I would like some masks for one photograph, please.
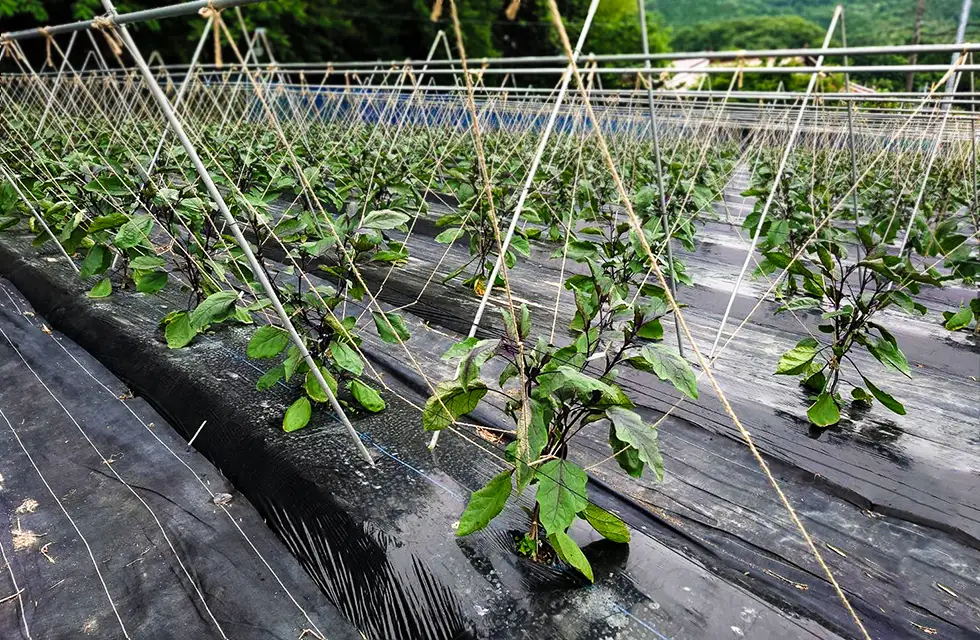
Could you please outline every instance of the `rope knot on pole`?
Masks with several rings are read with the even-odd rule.
[[[46,43],[46,59],[45,66],[47,67],[54,68],[54,64],[52,58],[52,42],[53,38],[49,26],[39,27],[38,31],[45,37]]]
[[[117,59],[121,67],[122,65],[120,58],[123,51],[123,44],[121,39],[115,30],[115,24],[110,16],[96,16],[92,22],[92,27],[100,31],[105,39],[113,54]]]
[[[4,55],[7,55],[23,62],[27,62],[25,58],[16,42],[12,40],[3,40],[3,45]]]
[[[204,18],[214,20],[213,41],[215,66],[220,70],[223,66],[223,61],[221,47],[221,39],[220,32],[222,24],[221,12],[225,9],[215,6],[214,0],[209,0],[208,5],[199,10],[199,15]]]

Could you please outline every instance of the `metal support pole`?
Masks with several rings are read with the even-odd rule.
[[[662,160],[660,142],[659,125],[655,110],[655,103],[652,85],[652,76],[649,72],[652,68],[649,58],[644,60],[644,68],[647,72],[647,96],[653,136],[655,161],[660,205],[660,215],[661,225],[665,235],[668,269],[667,280],[673,299],[677,299],[676,279],[672,249],[671,232],[668,219],[666,198],[663,180]],[[645,57],[649,55],[649,42],[646,23],[645,0],[637,0],[643,53]],[[683,358],[684,354],[682,335],[679,318],[675,314],[674,321],[679,355]]]
[[[196,14],[202,9],[221,10],[251,4],[255,4],[265,0],[197,0],[193,1],[128,13],[120,14],[113,11],[108,18],[116,26],[174,17],[178,17]],[[41,28],[36,28],[0,34],[0,42],[38,38],[47,35],[59,35],[76,31],[87,30],[97,26],[94,19]]]
[[[858,196],[855,143],[853,129],[853,102],[848,101],[847,108],[848,141],[850,151],[852,186],[852,203],[855,220],[859,214],[858,209]],[[845,13],[842,9],[841,16],[842,47],[847,48]],[[845,92],[850,94],[850,74],[845,72]],[[844,57],[844,67],[848,66],[848,59],[846,55]]]
[[[495,282],[512,238],[548,141],[552,132],[572,75],[572,68],[569,64],[562,79],[561,86],[545,128],[540,140],[519,197],[511,220],[486,286],[484,293],[468,334],[468,338],[475,336],[492,291]],[[581,50],[589,30],[600,0],[592,0],[584,25],[578,39],[574,53],[576,59],[580,56]]]
[[[140,70],[151,93],[187,154],[212,199],[216,204],[229,229],[246,257],[253,272],[258,279],[289,336],[327,397],[333,409],[349,434],[359,452],[370,465],[374,466],[373,459],[346,415],[289,318],[276,292],[237,224],[226,203],[173,110],[172,106],[157,82],[125,26],[118,24],[117,30]],[[102,0],[102,4],[110,15],[116,14],[112,0]]]
[[[484,293],[467,337],[474,337],[490,297],[495,281],[500,270],[510,242],[512,238],[548,141],[552,132],[572,75],[572,65],[568,64],[558,94],[529,169],[506,234],[499,249],[498,255],[486,285]],[[572,57],[578,60],[600,0],[592,0]],[[430,440],[429,449],[434,449],[438,441],[440,431],[436,431]],[[478,125],[474,121],[473,126]]]
[[[5,164],[0,163],[0,170],[4,179],[9,182],[16,193],[26,206],[36,220],[58,248],[60,252],[76,274],[80,272],[61,243],[32,204],[18,186],[13,175],[9,173]],[[3,59],[6,49],[0,49],[0,62]]]
[[[809,81],[808,86],[793,128],[774,178],[773,186],[766,200],[740,272],[730,296],[709,355],[709,360],[713,359],[735,299],[738,294],[738,289],[753,258],[762,227],[775,196],[781,178],[799,132],[804,113],[814,88],[819,73],[823,66],[824,56],[821,52]],[[825,50],[829,47],[832,36],[843,9],[842,5],[837,5],[823,43],[821,49]]]
[[[972,194],[971,199],[972,217],[976,228],[977,225],[978,215],[977,202],[978,193],[977,184],[977,168],[976,145],[975,112],[975,108],[974,101],[971,100],[970,105],[971,118],[970,123],[971,161]],[[971,70],[970,75],[970,92],[974,93],[974,74]],[[973,61],[972,51],[969,55],[971,66]]]
[[[42,227],[49,237],[52,239],[67,262],[77,274],[79,270],[72,260],[67,252],[60,242],[48,226],[42,217],[18,186],[13,177],[7,170],[6,165],[0,164],[0,171],[3,175],[3,178],[10,183],[18,196],[24,203],[37,221]]]
[[[47,101],[42,117],[36,130],[35,137],[39,137],[46,121],[63,76],[65,67],[66,66],[77,36],[77,32],[73,32],[67,49],[64,54],[62,62],[52,90]]]
[[[636,53],[616,54],[598,54],[590,57],[597,63],[614,62],[672,61],[708,58],[714,61],[735,61],[749,57],[760,58],[789,58],[813,55],[815,49],[804,47],[797,48],[749,50],[664,52],[645,55]],[[883,45],[876,46],[829,47],[821,51],[828,59],[847,55],[858,57],[873,55],[922,53],[960,53],[965,49],[969,51],[980,51],[980,42],[957,44]],[[507,64],[517,65],[551,63],[564,67],[568,59],[560,55],[543,56],[522,56],[491,58],[476,58],[467,60],[474,65],[487,64],[491,66]],[[371,61],[341,61],[330,63],[338,70],[346,69],[369,68],[379,65],[388,66],[405,64],[406,60],[375,60]],[[461,59],[449,57],[433,62],[433,66],[446,66],[460,63]],[[283,63],[283,68],[298,68],[308,66],[305,62]],[[789,72],[800,71],[805,67],[793,67]],[[731,68],[726,68],[722,72],[731,73]],[[691,73],[688,68],[678,72]],[[905,65],[910,66],[918,69],[917,65]],[[696,73],[703,72],[699,68]]]
[[[440,39],[445,37],[444,30],[439,30],[436,35],[424,60],[424,64],[416,82],[417,85],[421,85],[425,76],[429,64],[432,60],[439,43]]]
[[[959,45],[963,43],[965,39],[965,34],[969,19],[972,4],[972,0],[963,0],[960,17],[955,38],[955,44]],[[946,93],[951,97],[954,92],[954,82],[958,85],[958,72],[948,79],[945,89]],[[961,53],[954,51],[951,55],[951,60],[950,64],[954,64]],[[951,105],[952,100],[946,101],[945,108],[948,109]]]
[[[195,66],[202,52],[203,48],[214,22],[213,15],[207,21],[197,46],[191,60],[191,66],[187,71],[176,96],[173,106],[175,110],[179,107],[181,103],[186,90],[190,84]],[[153,171],[161,153],[170,129],[169,123],[164,129],[160,140],[153,156],[146,169],[146,174],[148,178],[152,176]]]

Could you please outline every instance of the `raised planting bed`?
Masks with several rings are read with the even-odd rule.
[[[318,413],[310,427],[293,435],[281,432],[281,417],[292,396],[287,387],[259,394],[253,384],[263,372],[243,357],[248,331],[231,328],[206,336],[181,351],[168,349],[156,325],[173,303],[173,294],[150,296],[120,291],[104,302],[86,297],[87,288],[49,256],[39,258],[26,240],[7,234],[0,245],[0,269],[54,326],[82,345],[147,400],[188,438],[207,420],[194,443],[252,501],[333,602],[369,638],[527,637],[593,638],[619,634],[631,638],[697,638],[752,634],[764,637],[836,637],[835,629],[847,635],[846,623],[822,616],[825,627],[800,613],[818,609],[785,599],[777,606],[720,576],[732,571],[685,532],[651,516],[633,502],[597,485],[589,494],[594,503],[621,514],[634,533],[630,546],[612,544],[577,527],[572,530],[595,568],[596,583],[590,586],[568,567],[535,564],[514,555],[512,535],[523,515],[514,507],[486,531],[468,538],[456,539],[453,529],[468,494],[498,472],[500,451],[479,440],[445,437],[434,454],[428,451],[416,408],[386,393],[387,411],[357,419],[357,428],[374,453],[377,467],[370,468],[358,458],[339,424]],[[801,595],[818,598],[819,589]]]
[[[3,600],[0,604],[0,636],[7,640],[99,638],[290,640],[305,636],[349,640],[362,637],[320,590],[268,528],[255,508],[217,469],[182,439],[144,399],[135,397],[92,356],[48,324],[7,280],[0,279],[0,496]]]

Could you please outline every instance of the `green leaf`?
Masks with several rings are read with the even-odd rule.
[[[594,582],[594,577],[592,568],[584,554],[571,537],[564,532],[557,532],[557,533],[549,535],[548,540],[554,550],[560,559],[577,570],[585,576],[590,582]]]
[[[445,352],[441,358],[443,360],[450,360],[468,354],[480,341],[480,339],[475,337],[470,337],[454,344]]]
[[[622,442],[630,445],[637,450],[637,454],[640,460],[651,466],[659,481],[663,481],[664,466],[658,443],[658,431],[651,425],[645,424],[636,412],[614,405],[606,410],[606,415],[614,427],[616,438]]]
[[[840,418],[839,409],[832,395],[826,392],[819,394],[815,403],[808,408],[807,413],[810,422],[819,427],[825,427],[833,425],[839,422]]]
[[[270,358],[277,356],[289,345],[289,334],[281,328],[270,325],[265,325],[258,328],[252,336],[247,346],[247,354],[249,358],[257,359]]]
[[[456,532],[456,536],[465,536],[485,528],[503,509],[512,491],[512,482],[511,477],[514,470],[509,470],[499,474],[492,479],[482,488],[472,493],[466,508],[461,517]]]
[[[284,416],[283,423],[283,429],[287,432],[291,432],[305,427],[308,423],[311,417],[312,406],[308,398],[302,396],[293,403],[287,410]]]
[[[619,543],[628,543],[630,540],[630,533],[629,529],[623,521],[617,516],[607,511],[590,503],[580,514],[598,533],[608,540]]]
[[[861,401],[869,404],[873,401],[873,397],[869,394],[862,388],[858,387],[854,387],[851,392],[851,395],[854,400]]]
[[[165,260],[156,256],[138,256],[129,261],[130,268],[140,270],[153,270],[166,266],[166,261]]]
[[[499,376],[498,383],[501,388],[511,379],[517,376],[520,373],[517,367],[513,362],[508,362],[504,367]]]
[[[611,448],[614,453],[614,457],[622,469],[628,473],[631,477],[638,478],[642,477],[642,473],[644,468],[644,462],[640,459],[638,450],[634,447],[625,442],[621,441],[616,435],[615,426],[610,422],[609,433],[609,443]]]
[[[176,349],[182,348],[191,342],[198,332],[198,331],[191,326],[189,315],[185,312],[178,312],[167,324],[165,330],[165,335],[167,342],[169,348]]]
[[[395,263],[399,262],[403,262],[407,260],[409,256],[408,252],[404,250],[399,251],[389,250],[383,250],[375,253],[371,256],[371,260],[377,262],[391,262]]]
[[[672,383],[674,387],[692,399],[698,399],[697,380],[695,374],[689,363],[678,354],[666,347],[658,344],[649,344],[641,348],[641,356],[648,364],[653,372],[662,380]]]
[[[435,392],[426,402],[422,414],[423,428],[427,431],[438,431],[446,428],[461,416],[473,411],[489,390],[482,381],[477,380],[470,383],[467,389],[452,381],[439,383],[436,388]]]
[[[229,290],[223,290],[209,296],[196,307],[190,315],[191,326],[200,332],[209,325],[224,320],[231,313],[238,298],[237,292]]]
[[[462,228],[450,228],[438,234],[435,238],[435,242],[442,244],[448,244],[453,242],[463,235],[466,231]]]
[[[815,298],[809,297],[797,297],[778,307],[775,311],[775,313],[780,313],[786,311],[792,311],[814,309],[821,309],[821,302]]]
[[[889,394],[880,389],[864,376],[862,376],[863,381],[870,391],[873,396],[883,405],[893,412],[899,415],[906,415],[906,409],[902,404]]]
[[[291,345],[287,351],[287,358],[283,361],[284,375],[284,379],[288,382],[291,378],[300,368],[304,361],[299,349],[295,345]]]
[[[664,332],[660,319],[654,319],[643,324],[637,331],[636,335],[640,338],[654,340],[662,340]]]
[[[517,252],[527,257],[530,257],[530,246],[528,240],[525,238],[516,235],[512,237],[511,246]]]
[[[873,356],[883,364],[895,368],[911,379],[911,371],[906,358],[904,354],[893,341],[886,338],[882,338],[873,343],[869,343],[865,346]]]
[[[308,396],[313,400],[317,402],[328,402],[329,398],[324,391],[312,370],[307,371],[304,382],[304,388]],[[326,382],[329,389],[336,396],[338,385],[336,379],[326,368],[321,366],[320,372]]]
[[[112,285],[110,280],[107,278],[99,281],[88,293],[88,297],[97,299],[107,297],[112,293]]]
[[[539,516],[541,523],[549,534],[564,533],[572,523],[576,514],[585,509],[588,504],[586,494],[587,474],[579,467],[573,463],[560,459],[547,461],[537,469],[538,486],[536,494],[536,500],[540,507]]]
[[[264,391],[276,385],[284,376],[284,367],[280,364],[267,371],[257,382],[256,387],[257,391]]]
[[[120,213],[112,213],[106,215],[95,217],[88,226],[87,232],[91,234],[99,231],[116,228],[126,223],[130,219],[127,215]]]
[[[968,327],[972,319],[973,313],[970,307],[963,306],[953,315],[949,319],[945,324],[945,329],[953,331]]]
[[[163,271],[136,271],[133,276],[137,291],[148,294],[157,293],[165,287],[168,281],[168,274]]]
[[[814,338],[805,338],[798,343],[794,348],[784,354],[780,359],[775,373],[778,375],[797,375],[803,373],[810,365],[817,353],[818,343]]]
[[[382,411],[386,408],[386,404],[378,392],[368,385],[355,378],[348,383],[348,388],[356,400],[366,409],[371,412],[376,413]]]
[[[570,386],[576,390],[579,394],[588,394],[595,391],[599,391],[606,395],[611,396],[615,395],[613,388],[600,380],[583,373],[572,367],[566,365],[557,367],[565,383],[561,386]]]
[[[780,247],[788,239],[790,231],[789,222],[783,219],[781,220],[776,220],[769,228],[767,235],[767,240],[770,246],[775,247]]]
[[[145,215],[133,217],[120,227],[114,238],[113,243],[117,248],[124,249],[133,248],[145,243],[149,243],[149,235],[152,230],[153,224],[153,218]]]
[[[393,313],[387,313],[373,312],[373,316],[377,330],[381,339],[386,343],[395,344],[409,340],[411,336],[404,320],[400,315]]]
[[[889,292],[889,296],[898,306],[909,314],[918,315],[923,315],[927,312],[927,308],[922,304],[917,302],[909,295],[902,291],[896,289]]]
[[[104,174],[84,185],[83,189],[90,192],[118,196],[124,196],[128,195],[132,192],[118,176],[112,175]]]
[[[103,273],[111,266],[111,253],[104,245],[96,244],[90,250],[82,264],[79,275],[84,278]]]
[[[407,214],[391,210],[381,210],[373,211],[364,216],[360,226],[364,228],[380,230],[391,230],[403,226],[408,222],[410,218]]]
[[[334,340],[330,344],[329,348],[330,354],[334,362],[338,367],[359,377],[363,372],[364,365],[362,361],[355,351],[345,343]]]

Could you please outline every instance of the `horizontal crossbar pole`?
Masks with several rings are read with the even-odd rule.
[[[115,25],[123,25],[195,14],[202,9],[211,8],[218,10],[258,3],[264,0],[195,0],[195,1],[105,17],[104,19]],[[0,34],[0,42],[16,41],[63,34],[90,29],[96,26],[97,19],[93,19],[53,26],[30,29]]]

